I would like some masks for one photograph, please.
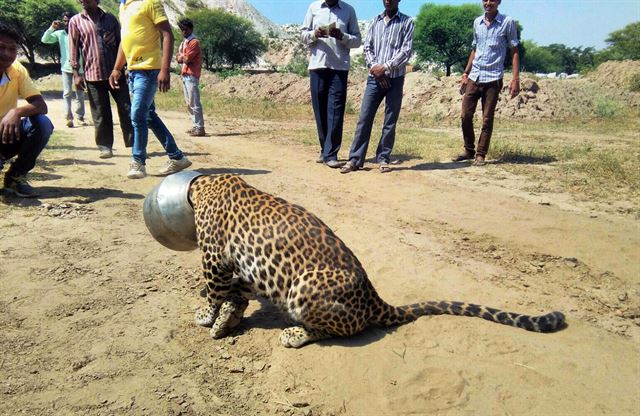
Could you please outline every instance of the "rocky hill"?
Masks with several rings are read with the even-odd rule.
[[[252,22],[256,30],[264,36],[275,37],[282,37],[286,35],[282,28],[272,22],[264,16],[253,6],[248,2],[244,0],[164,0],[166,12],[173,25],[188,8],[207,8],[212,9],[221,8],[228,12],[235,14]]]

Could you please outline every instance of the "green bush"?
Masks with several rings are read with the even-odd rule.
[[[617,115],[620,109],[619,104],[611,99],[607,98],[598,98],[595,103],[595,113],[597,117],[602,118],[612,118]]]
[[[217,74],[221,79],[225,79],[230,77],[244,75],[245,71],[241,69],[237,68],[225,68],[227,69],[222,69],[218,71],[217,70]]]
[[[309,63],[306,54],[296,54],[284,68],[285,72],[293,73],[304,77],[308,77],[308,65]]]

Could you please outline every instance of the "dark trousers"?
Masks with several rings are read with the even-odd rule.
[[[471,80],[468,81],[463,98],[461,120],[464,143],[465,150],[469,153],[485,157],[488,152],[492,133],[495,110],[503,83],[502,79],[487,83],[477,83]],[[481,100],[482,108],[482,127],[476,152],[475,148],[475,136],[473,122],[478,100]]]
[[[133,131],[130,112],[131,108],[129,92],[124,75],[119,83],[120,89],[113,89],[109,86],[108,81],[104,81],[86,82],[87,86],[87,93],[91,110],[92,117],[95,127],[95,141],[96,145],[112,148],[114,143],[113,120],[109,95],[111,95],[116,104],[125,146],[132,147],[133,143]]]
[[[332,160],[337,160],[337,155],[342,142],[343,125],[347,90],[348,71],[335,70],[326,68],[309,71],[310,79],[311,100],[316,122],[321,154],[325,161]]]
[[[11,177],[17,177],[25,175],[34,168],[37,158],[45,147],[53,131],[54,127],[49,119],[44,115],[38,115],[22,119],[20,129],[20,140],[15,140],[9,144],[2,144],[0,141],[0,159],[7,160],[17,156],[6,173],[4,178]]]
[[[372,77],[368,77],[366,88],[363,96],[362,103],[353,142],[351,146],[349,157],[358,167],[362,167],[364,164],[376,113],[383,99],[385,99],[384,119],[381,137],[376,152],[376,163],[389,163],[395,140],[395,131],[401,108],[403,92],[404,76],[390,79],[391,86],[385,89]]]

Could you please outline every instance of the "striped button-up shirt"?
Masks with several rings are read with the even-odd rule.
[[[84,9],[81,13],[77,14],[70,19],[68,27],[69,35],[69,58],[72,68],[79,68],[79,56],[81,51],[84,64],[85,80],[90,81],[102,81],[107,80],[114,66],[120,42],[120,24],[114,15],[103,11],[95,24]]]
[[[488,27],[485,23],[485,16],[483,15],[476,18],[473,25],[474,29],[474,36],[472,45],[475,50],[474,58],[471,71],[468,78],[479,83],[485,83],[499,80],[503,77],[504,65],[508,48],[518,46],[517,30],[515,21],[510,17],[498,13]]]
[[[340,0],[332,7],[328,6],[324,0],[319,0],[310,4],[301,29],[301,41],[309,47],[311,54],[308,68],[311,70],[323,68],[328,68],[336,70],[350,70],[350,49],[359,47],[362,42],[355,11],[352,6]],[[343,32],[343,38],[339,40],[332,37],[316,38],[315,29],[321,26],[326,26],[332,23]]]
[[[393,78],[404,76],[406,72],[406,65],[411,57],[412,53],[414,22],[412,18],[397,11],[396,15],[387,22],[385,22],[385,12],[375,17],[370,26],[364,42],[364,53],[367,64],[369,68],[377,64],[383,64],[389,77]]]

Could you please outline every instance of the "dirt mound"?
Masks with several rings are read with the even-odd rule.
[[[546,79],[538,80],[530,74],[522,74],[521,79],[522,92],[513,99],[507,94],[510,77],[506,77],[496,113],[497,117],[506,117],[527,120],[563,119],[577,115],[587,117],[595,116],[603,100],[617,103],[618,108],[640,109],[640,94],[630,92],[624,87],[633,73],[640,70],[640,62],[631,61],[627,62],[609,62],[602,65],[589,78],[579,79]],[[206,90],[224,96],[246,98],[263,98],[279,102],[296,102],[309,104],[310,100],[308,78],[288,73],[265,74],[240,76],[219,80],[203,81]],[[416,112],[436,120],[458,118],[460,113],[461,97],[458,88],[459,79],[455,77],[437,77],[429,73],[415,72],[406,75],[403,111]],[[348,101],[350,106],[357,111],[360,105],[365,86],[366,73],[359,71],[351,71],[349,82]]]
[[[588,74],[587,78],[593,82],[604,87],[617,88],[624,90],[628,90],[629,84],[633,76],[640,73],[640,61],[625,60],[627,61],[610,61],[602,63],[596,70]]]

